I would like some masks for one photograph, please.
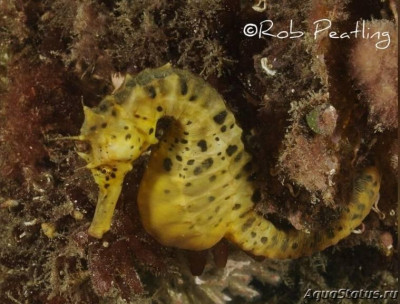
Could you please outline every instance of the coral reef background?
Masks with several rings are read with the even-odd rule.
[[[80,0],[29,1],[0,0],[0,303],[266,303],[305,303],[304,295],[308,289],[333,289],[396,290],[398,285],[398,190],[397,181],[398,159],[398,53],[397,42],[398,22],[396,2],[392,0],[258,1],[220,0],[134,1]],[[93,215],[97,192],[96,185],[76,153],[89,147],[59,138],[78,134],[83,120],[82,104],[96,106],[103,96],[113,91],[112,74],[136,73],[146,68],[160,66],[168,62],[201,75],[223,95],[244,131],[243,139],[258,165],[259,171],[254,176],[262,191],[262,201],[255,207],[277,225],[303,230],[319,229],[337,217],[349,197],[352,179],[358,168],[373,164],[378,166],[383,178],[378,207],[367,217],[359,231],[333,247],[309,257],[284,261],[257,261],[224,241],[211,251],[196,253],[160,246],[141,227],[136,205],[137,187],[146,164],[146,157],[141,158],[127,177],[110,232],[100,241],[89,238],[86,231]],[[392,40],[389,48],[378,50],[373,39],[331,39],[328,35],[312,36],[313,22],[323,18],[331,19],[333,31],[352,31],[357,21],[365,20],[369,31],[389,31]],[[269,37],[247,37],[242,32],[247,23],[259,24],[267,18],[274,21],[273,32],[288,30],[290,21],[306,35],[300,39],[280,39]],[[361,300],[349,300],[340,303],[366,303]],[[383,303],[395,303],[392,298]]]

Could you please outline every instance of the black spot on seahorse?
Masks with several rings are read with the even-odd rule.
[[[293,249],[299,248],[298,247],[298,243],[296,242],[294,242],[291,247]]]
[[[256,219],[255,217],[250,217],[252,218],[247,219],[247,221],[243,224],[241,228],[242,232],[244,232],[252,226]]]
[[[260,240],[262,244],[266,244],[268,240],[268,237],[261,237],[261,239]]]
[[[229,145],[227,149],[226,150],[227,155],[230,156],[231,156],[237,151],[238,147],[235,145]]]
[[[202,168],[200,167],[196,167],[193,172],[194,175],[198,175],[202,173]]]
[[[203,152],[207,151],[207,142],[204,140],[200,140],[199,142],[198,140],[197,146],[200,147],[201,151]]]
[[[227,111],[225,110],[222,111],[213,117],[213,120],[218,124],[223,124],[227,115]]]
[[[236,203],[232,208],[232,210],[237,210],[241,208],[241,204]]]
[[[186,80],[184,78],[180,77],[179,79],[180,85],[181,94],[184,95],[186,95],[188,91],[188,88]]]
[[[212,158],[208,158],[206,159],[201,163],[203,168],[205,169],[209,169],[213,164],[213,160]]]
[[[243,155],[243,154],[244,153],[240,152],[235,156],[234,161],[236,162],[240,161]]]
[[[146,89],[148,96],[152,99],[154,99],[156,96],[156,91],[154,87],[154,86],[151,85],[151,86],[146,87]]]
[[[245,217],[248,212],[249,211],[246,211],[241,214],[239,216],[240,219]],[[230,198],[228,197],[224,199]]]
[[[163,166],[166,171],[170,171],[172,167],[172,162],[170,158],[165,158],[163,162]]]
[[[105,112],[107,111],[109,107],[109,103],[106,100],[102,101],[99,105],[99,111],[101,112]]]

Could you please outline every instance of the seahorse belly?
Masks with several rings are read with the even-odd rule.
[[[157,149],[152,155],[140,186],[138,202],[142,220],[147,231],[163,244],[182,248],[198,250],[209,248],[219,241],[225,234],[227,225],[231,222],[232,203],[237,196],[236,192],[241,185],[235,177],[250,158],[244,151],[241,136],[242,131],[235,122],[234,116],[227,110],[223,100],[212,88],[204,85],[203,81],[197,79],[178,77],[170,76],[177,83],[173,86],[178,86],[180,82],[186,82],[187,88],[183,95],[181,90],[174,90],[166,96],[159,92],[156,98],[172,100],[183,103],[184,107],[179,109],[179,114],[176,114],[176,107],[164,114],[175,119],[168,133],[161,141]],[[250,188],[246,187],[243,191],[247,196]],[[249,200],[247,208],[252,208]],[[156,79],[154,86],[158,87]],[[174,81],[169,79],[169,84]]]

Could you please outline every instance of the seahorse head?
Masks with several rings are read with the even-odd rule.
[[[130,163],[138,158],[153,142],[149,140],[149,136],[140,128],[136,127],[134,119],[124,119],[122,111],[118,105],[112,105],[111,109],[105,113],[101,113],[84,106],[85,120],[81,130],[80,139],[89,142],[90,146],[90,150],[84,153],[78,153],[82,158],[86,160],[89,169],[105,166],[111,167],[123,163]]]

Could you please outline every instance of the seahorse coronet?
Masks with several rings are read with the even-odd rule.
[[[122,188],[124,177],[132,168],[132,162],[154,145],[146,170],[140,184],[137,201],[142,222],[147,232],[164,245],[193,250],[208,249],[225,237],[243,249],[256,255],[274,258],[294,258],[321,250],[336,243],[348,235],[359,225],[369,212],[379,193],[380,177],[378,170],[374,167],[365,168],[355,181],[352,195],[346,209],[336,221],[323,230],[310,233],[294,230],[286,231],[278,229],[274,224],[255,212],[253,206],[259,192],[251,178],[251,157],[245,150],[241,139],[242,131],[220,94],[203,80],[187,71],[173,68],[168,64],[156,69],[147,69],[135,76],[127,75],[123,84],[111,95],[106,96],[96,108],[84,107],[85,120],[78,138],[90,142],[91,149],[87,152],[78,154],[86,161],[99,188],[98,200],[94,217],[89,229],[89,235],[100,239],[110,228],[113,213]],[[162,117],[171,117],[172,125],[159,141],[155,135],[157,123]]]

